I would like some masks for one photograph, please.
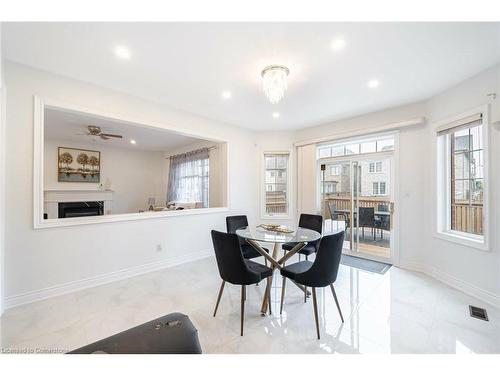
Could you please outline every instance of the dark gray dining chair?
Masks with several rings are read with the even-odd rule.
[[[282,315],[285,294],[286,280],[288,278],[299,284],[312,288],[313,306],[318,340],[320,338],[316,292],[316,288],[330,286],[342,322],[343,324],[344,320],[335,290],[334,286],[338,273],[344,239],[344,230],[335,234],[322,237],[314,262],[304,261],[299,262],[288,265],[280,270],[283,279],[280,312]]]
[[[248,220],[246,215],[237,215],[233,216],[226,216],[226,225],[227,233],[231,233],[235,234],[237,229],[243,228],[248,226]],[[239,237],[239,240],[244,259],[251,259],[256,258],[262,256],[254,247],[249,244],[243,239]],[[268,253],[270,252],[266,247],[262,249]],[[267,265],[267,261],[264,257],[265,264]]]
[[[378,215],[378,217],[376,217],[376,221],[375,224],[376,228],[380,230],[380,238],[383,239],[384,237],[384,231],[390,231],[390,222],[391,218],[390,214],[386,214],[388,215]],[[387,204],[379,204],[377,208],[378,212],[385,212],[389,213],[390,212],[389,205]]]
[[[364,231],[365,227],[368,227],[372,229],[373,239],[376,240],[375,235],[375,211],[374,207],[359,207],[358,227],[362,228],[362,235],[364,239]]]
[[[266,278],[269,289],[271,286],[273,269],[263,265],[243,258],[238,236],[235,234],[216,231],[212,229],[211,235],[220,276],[223,280],[219,291],[213,316],[215,317],[226,282],[236,285],[241,285],[241,322],[240,333],[243,337],[244,313],[244,306],[246,298],[246,286],[257,283]],[[269,295],[269,311],[271,309],[270,293]]]
[[[320,215],[305,214],[301,214],[300,217],[298,226],[302,228],[310,229],[322,234],[323,224],[323,217]],[[306,258],[317,251],[319,244],[319,240],[315,240],[317,241],[312,241],[302,248],[298,253],[306,256]],[[284,252],[292,250],[297,243],[291,242],[287,242],[282,245]]]

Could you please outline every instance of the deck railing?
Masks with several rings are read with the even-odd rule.
[[[482,235],[483,233],[483,204],[474,204],[470,205],[467,203],[462,204],[458,203],[453,203],[451,209],[451,229],[454,230],[473,234]]]
[[[451,229],[454,230],[473,234],[482,235],[484,230],[483,225],[483,204],[474,204],[470,205],[466,203],[463,204],[457,203],[452,205],[451,210]],[[323,210],[325,218],[331,218],[327,203],[331,203],[335,204],[336,209],[342,210],[351,208],[351,199],[347,196],[335,196],[331,194],[326,194],[325,203]],[[377,211],[378,205],[383,204],[390,205],[390,200],[386,197],[359,197],[359,207],[374,207]]]
[[[324,206],[324,218],[331,218],[328,206],[329,203],[333,203],[338,210],[347,210],[351,208],[351,198],[346,196],[333,196],[327,193],[325,199],[326,204]],[[391,202],[389,198],[385,197],[359,197],[359,207],[373,207],[376,211],[379,205],[390,205]]]
[[[286,199],[286,193],[282,191],[276,192],[266,192],[266,204],[265,206],[266,210],[266,214],[286,214],[288,206]]]

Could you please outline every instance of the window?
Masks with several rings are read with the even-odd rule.
[[[324,183],[324,193],[336,193],[337,191],[337,182],[331,182],[329,181]],[[322,188],[323,184],[322,183],[321,189],[321,193],[323,193],[323,189]]]
[[[377,146],[376,144],[377,152],[390,151],[394,150],[394,138],[387,138],[389,139],[385,139],[377,141]]]
[[[280,215],[288,215],[289,198],[288,185],[288,175],[289,153],[265,153],[264,156],[264,208],[265,215],[269,216]]]
[[[203,207],[209,207],[209,151],[207,147],[199,150],[173,156],[170,157],[169,177],[168,184],[167,202],[202,202]]]
[[[386,195],[386,182],[373,182],[373,195]]]
[[[332,166],[331,169],[330,173],[332,176],[336,176],[340,175],[340,166],[336,165],[334,166]]]
[[[380,161],[376,161],[378,162],[370,162],[369,165],[369,172],[372,173],[378,173],[382,172],[382,162]]]
[[[484,243],[485,202],[485,190],[487,182],[485,174],[486,168],[485,132],[482,114],[476,114],[438,128],[438,154],[440,158],[439,172],[441,176],[438,176],[440,196],[444,198],[439,206],[440,210],[439,231],[467,237]]]
[[[361,154],[385,152],[394,150],[394,137],[385,135],[378,138],[371,138],[367,140],[363,139],[362,141],[354,142],[341,142],[334,144],[330,144],[318,146],[317,153],[317,157],[318,159],[342,156]]]

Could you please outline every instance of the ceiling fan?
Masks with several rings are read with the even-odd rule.
[[[118,138],[120,139],[124,137],[121,135],[115,134],[103,133],[100,127],[99,126],[95,126],[89,125],[88,127],[87,125],[88,131],[85,135],[99,137],[104,140],[107,140],[111,138]]]

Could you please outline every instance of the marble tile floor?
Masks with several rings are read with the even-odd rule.
[[[281,277],[276,271],[272,292],[272,316],[261,316],[260,310],[265,284],[248,286],[245,320],[245,335],[239,336],[240,287],[226,284],[217,317],[212,316],[220,281],[214,258],[207,258],[202,260],[10,309],[1,318],[1,348],[4,353],[14,349],[31,352],[64,352],[87,344],[171,312],[178,311],[188,314],[197,328],[204,353],[461,353],[500,353],[500,310],[421,274],[392,267],[385,275],[374,274],[341,265],[336,288],[345,319],[342,325],[329,287],[318,290],[321,340],[317,340],[311,299],[304,303],[302,293],[289,282],[287,286],[283,315],[279,315]],[[468,304],[487,308],[490,322],[469,318]]]

